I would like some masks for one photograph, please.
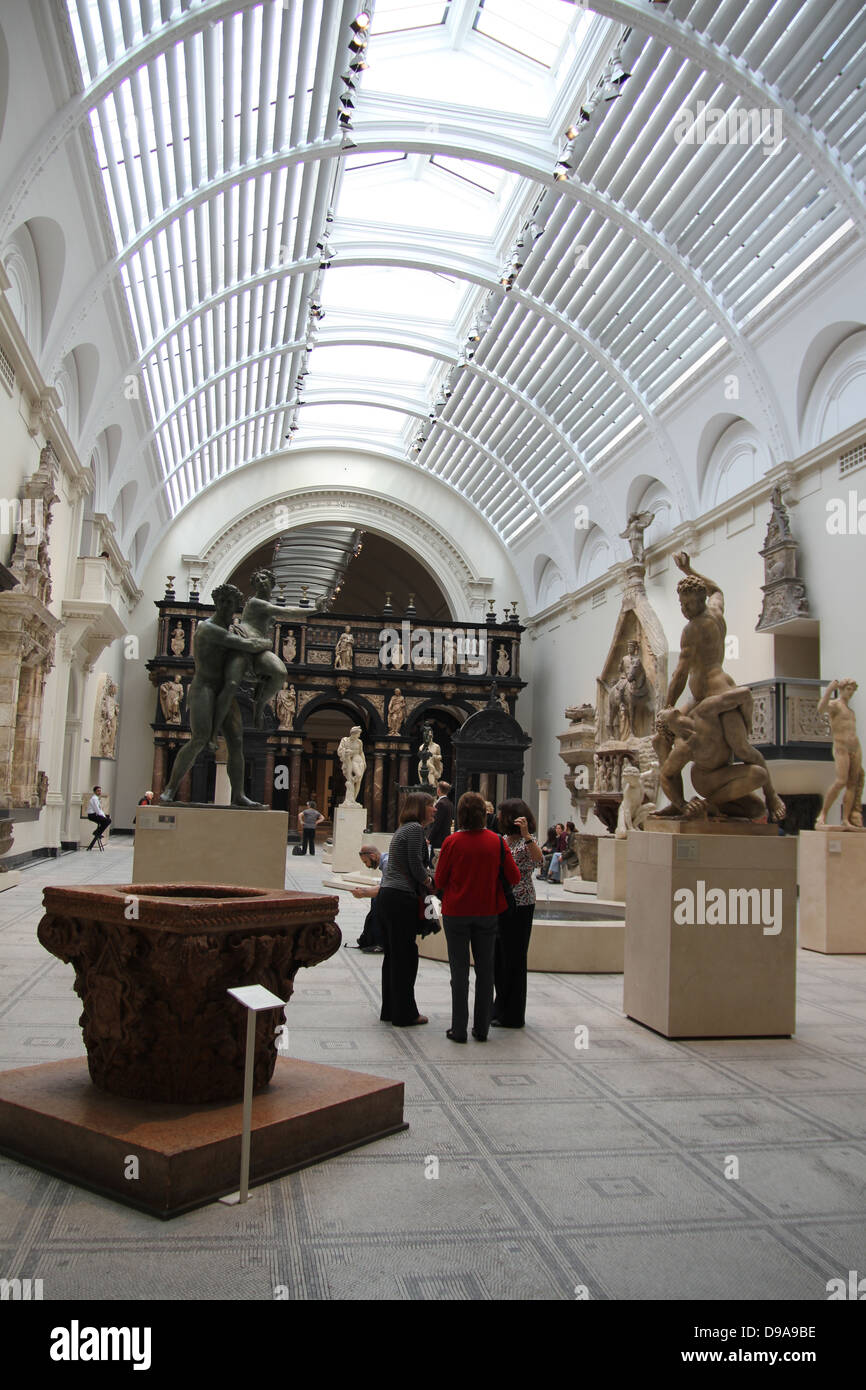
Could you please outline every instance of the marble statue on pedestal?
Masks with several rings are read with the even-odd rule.
[[[191,737],[178,752],[169,781],[159,798],[163,804],[174,802],[181,781],[205,747],[216,743],[216,714],[226,683],[226,669],[230,662],[235,673],[238,658],[257,657],[269,649],[270,641],[265,637],[248,637],[235,630],[231,621],[243,602],[242,593],[233,585],[221,585],[213,591],[214,613],[212,617],[198,624],[193,643],[195,670],[188,694]],[[234,674],[230,680],[231,695],[222,720],[222,732],[228,749],[227,768],[231,789],[231,804],[235,806],[258,807],[244,793],[243,725],[240,710],[234,695],[237,682]]]
[[[419,782],[434,786],[441,780],[443,773],[443,760],[440,746],[433,739],[433,733],[430,724],[424,724],[422,734],[423,740],[419,748],[418,778]]]
[[[183,627],[179,622],[176,627],[172,632],[170,644],[172,653],[176,656],[180,656],[184,655],[186,644],[186,639]]]
[[[282,654],[284,662],[288,664],[295,662],[297,650],[297,643],[294,633],[290,632],[286,637],[282,645]]]
[[[771,631],[786,624],[809,617],[809,605],[804,582],[797,577],[798,561],[798,547],[790,528],[787,510],[782,499],[782,488],[777,484],[771,495],[771,514],[763,547],[760,553],[764,560],[765,569],[762,610],[756,627],[758,631]]]
[[[682,552],[673,557],[684,575],[677,586],[681,608],[687,620],[681,636],[680,657],[667,691],[666,707],[657,718],[654,746],[661,768],[661,784],[671,804],[658,814],[670,817],[724,816],[757,820],[765,809],[769,821],[779,821],[785,816],[785,807],[774,788],[765,759],[750,742],[752,694],[746,686],[737,686],[723,668],[726,630],[723,593],[716,582],[693,571],[688,554]],[[699,797],[686,806],[681,772],[692,762],[691,778]],[[691,698],[681,710],[673,708],[688,682]]]
[[[505,644],[499,643],[497,651],[497,655],[496,674],[501,677],[507,676],[510,672],[510,661]]]
[[[337,750],[346,783],[346,792],[342,805],[355,805],[366,767],[366,760],[361,739],[361,726],[353,726],[348,734],[341,739]]]
[[[815,829],[837,829],[826,825],[826,817],[840,793],[844,790],[842,810],[841,831],[863,830],[862,801],[864,786],[864,771],[862,749],[856,730],[856,717],[848,704],[858,687],[854,679],[831,680],[818,705],[818,713],[828,717],[833,738],[833,755],[835,763],[836,777],[826,794],[821,812],[815,823]]]

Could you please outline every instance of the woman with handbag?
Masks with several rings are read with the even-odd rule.
[[[470,946],[475,967],[475,993],[472,1035],[478,1042],[486,1041],[490,1024],[494,982],[494,953],[499,914],[507,909],[510,886],[519,883],[521,875],[504,839],[485,827],[486,813],[484,798],[475,792],[467,792],[460,798],[457,808],[458,831],[446,838],[441,849],[436,871],[436,888],[442,899],[443,922],[451,971],[452,1025],[445,1036],[457,1043],[466,1043],[468,1024],[469,960]]]
[[[514,889],[514,907],[500,916],[494,963],[495,997],[491,1022],[494,1027],[520,1028],[524,1026],[527,988],[527,958],[536,898],[533,882],[533,869],[543,861],[542,850],[534,839],[535,819],[529,806],[519,798],[513,798],[502,803],[499,808],[499,826],[521,875],[520,881]]]
[[[430,853],[423,829],[433,820],[434,799],[430,794],[416,793],[406,797],[400,809],[398,828],[390,842],[388,859],[376,899],[380,924],[383,930],[385,945],[382,966],[382,1003],[380,1019],[399,1027],[427,1024],[428,1018],[420,1014],[414,997],[414,988],[418,967],[417,934],[424,924],[424,904],[434,888],[429,865]]]

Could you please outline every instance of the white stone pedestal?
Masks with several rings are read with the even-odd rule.
[[[618,840],[612,836],[598,838],[598,865],[597,894],[598,898],[605,901],[624,902],[626,894],[626,879],[628,838]]]
[[[796,838],[777,836],[675,834],[658,832],[631,834],[628,839],[624,981],[624,1009],[629,1016],[668,1037],[790,1036],[795,1030],[795,972]]]
[[[799,836],[800,944],[803,948],[824,953],[863,954],[866,950],[866,832],[802,831]]]
[[[134,846],[133,883],[204,883],[280,889],[285,887],[288,816],[286,812],[233,808],[191,806],[176,803],[138,808]]]
[[[367,816],[366,807],[356,804],[344,804],[336,808],[334,819],[334,844],[331,868],[336,873],[349,872],[362,867],[359,858],[359,852],[364,840]]]

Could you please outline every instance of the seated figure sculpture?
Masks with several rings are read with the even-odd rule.
[[[661,768],[661,784],[671,803],[657,814],[668,817],[721,815],[756,820],[766,811],[768,821],[780,821],[785,815],[785,805],[774,789],[764,756],[750,743],[752,696],[747,687],[737,686],[723,668],[726,630],[723,593],[716,582],[693,571],[688,554],[682,551],[673,558],[685,577],[677,584],[681,608],[687,620],[681,636],[680,657],[668,688],[665,709],[657,718],[654,746]],[[700,797],[686,806],[681,774],[688,763],[692,763],[692,782]],[[691,699],[680,711],[673,708],[688,682]]]

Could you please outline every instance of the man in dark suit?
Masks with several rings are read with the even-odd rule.
[[[446,837],[451,833],[452,822],[454,817],[454,807],[448,795],[451,789],[450,784],[441,780],[437,785],[437,798],[434,804],[434,818],[427,833],[431,850],[439,850]]]

